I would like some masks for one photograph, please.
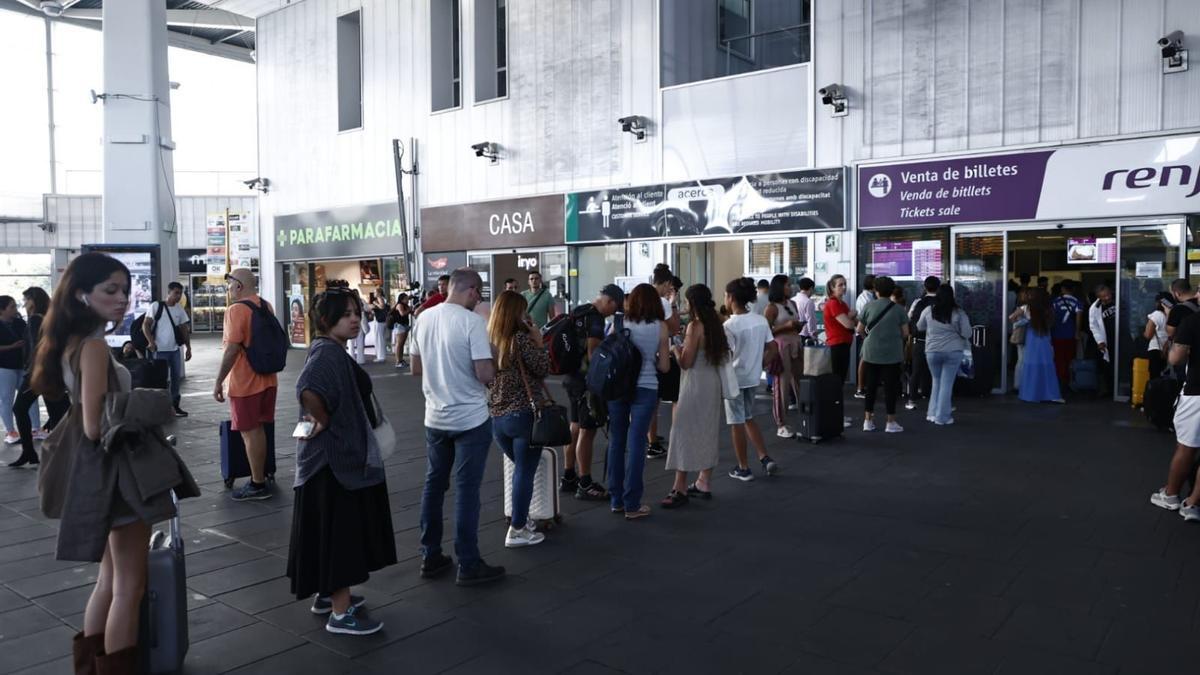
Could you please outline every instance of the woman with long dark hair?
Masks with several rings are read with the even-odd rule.
[[[970,350],[971,325],[965,312],[957,306],[952,286],[943,283],[938,289],[933,304],[923,310],[917,322],[917,329],[925,334],[925,356],[930,370],[932,383],[926,419],[938,425],[949,425],[955,423],[951,416],[953,387],[964,353]]]
[[[120,323],[130,303],[130,273],[120,261],[100,253],[83,253],[70,263],[59,280],[43,324],[32,373],[32,391],[51,400],[70,394],[72,405],[67,417],[43,447],[44,458],[39,479],[42,512],[60,520],[56,558],[100,563],[98,577],[84,613],[81,632],[73,638],[75,673],[135,673],[139,658],[137,647],[139,612],[145,585],[151,524],[175,515],[169,488],[152,495],[127,494],[136,487],[125,480],[120,452],[107,452],[100,446],[106,395],[130,390],[130,372],[114,360],[103,335],[107,322]],[[180,462],[180,482],[173,486],[180,498],[199,495],[199,489]]]
[[[540,331],[528,313],[528,302],[519,292],[506,290],[498,296],[489,316],[488,327],[489,340],[496,350],[496,378],[487,386],[489,412],[493,420],[493,435],[497,444],[514,465],[511,520],[505,539],[505,547],[514,548],[540,544],[545,536],[536,531],[528,516],[536,473],[543,448],[533,446],[531,439],[534,421],[534,406],[542,406],[546,400],[544,378],[549,370],[549,357],[544,348]]]
[[[409,303],[410,297],[408,293],[401,293],[388,315],[387,322],[391,329],[396,368],[403,368],[409,366],[404,357],[404,349],[410,329],[412,309]]]
[[[326,632],[347,635],[367,635],[381,630],[383,623],[364,615],[365,598],[351,594],[351,587],[366,582],[370,573],[397,562],[384,467],[374,429],[381,424],[370,377],[346,351],[346,345],[362,332],[364,305],[356,292],[334,287],[317,296],[310,312],[316,333],[296,385],[296,394],[309,429],[297,442],[293,518],[286,572],[297,600],[313,597],[312,613],[327,614]]]
[[[790,279],[787,275],[780,274],[773,277],[768,290],[768,304],[764,310],[764,317],[770,326],[779,351],[780,368],[773,389],[773,413],[777,429],[777,436],[784,438],[794,438],[794,433],[787,424],[786,413],[790,401],[794,398],[798,400],[799,388],[798,379],[803,372],[803,341],[799,334],[804,325],[799,319],[799,310],[791,299],[794,294]]]
[[[20,436],[22,452],[17,460],[8,465],[12,468],[38,464],[39,460],[33,442],[45,439],[47,430],[52,430],[66,413],[69,406],[65,397],[57,400],[45,400],[49,417],[45,429],[37,428],[37,393],[33,391],[31,382],[35,352],[41,338],[41,328],[50,304],[49,295],[41,287],[31,287],[22,292],[27,319],[26,355],[25,372],[18,395],[13,405],[13,412]]]
[[[0,294],[0,417],[6,429],[5,444],[12,445],[18,443],[20,439],[18,428],[14,421],[13,405],[24,375],[25,352],[30,348],[27,342],[27,326],[18,313],[18,307],[13,297]]]
[[[701,283],[689,287],[685,294],[693,319],[688,325],[683,344],[672,349],[682,370],[679,399],[674,409],[666,469],[676,472],[672,491],[660,502],[664,509],[685,505],[691,497],[711,499],[711,474],[718,461],[718,447],[722,399],[719,367],[730,358],[729,344],[710,289]],[[699,472],[697,480],[689,485],[687,481],[689,472]]]
[[[641,354],[642,361],[636,388],[627,398],[608,401],[610,437],[607,458],[611,510],[615,513],[624,513],[627,520],[634,520],[650,515],[650,507],[641,503],[644,489],[643,476],[646,454],[646,436],[651,420],[658,411],[658,385],[656,373],[669,370],[669,347],[668,330],[659,294],[651,284],[638,284],[626,298],[626,313],[617,319],[613,329],[627,331],[630,338]]]
[[[1029,402],[1045,402],[1064,403],[1056,373],[1050,334],[1050,330],[1053,324],[1053,314],[1048,293],[1043,289],[1035,287],[1027,290],[1026,316],[1028,323],[1025,335],[1025,343],[1020,376],[1019,399]]]

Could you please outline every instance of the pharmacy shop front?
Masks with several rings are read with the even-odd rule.
[[[1003,154],[958,156],[903,163],[862,165],[857,168],[858,231],[857,254],[859,276],[870,274],[894,276],[915,298],[926,275],[953,282],[958,302],[967,312],[992,368],[995,393],[1012,389],[1017,349],[1011,344],[1009,315],[1017,308],[1024,284],[1052,290],[1066,280],[1077,283],[1079,299],[1090,306],[1100,285],[1111,287],[1116,299],[1115,336],[1110,336],[1113,397],[1125,401],[1130,395],[1134,339],[1143,332],[1157,293],[1168,289],[1173,279],[1185,276],[1200,282],[1200,254],[1195,237],[1200,200],[1197,178],[1200,174],[1200,136],[1175,136],[1053,148]],[[1097,354],[1094,341],[1085,341],[1083,357]]]
[[[603,285],[615,282],[628,288],[649,279],[656,264],[666,263],[685,285],[707,284],[719,298],[727,281],[742,276],[768,280],[776,274],[787,274],[795,280],[806,276],[815,279],[821,293],[826,279],[833,274],[850,274],[851,250],[843,231],[845,220],[844,170],[840,167],[748,175],[636,187],[624,187],[568,194],[566,201],[566,239],[571,248],[572,295],[580,302],[589,302]]]
[[[433,288],[438,277],[462,266],[469,266],[479,273],[484,282],[483,303],[490,303],[505,287],[506,280],[514,281],[519,292],[528,290],[530,273],[539,272],[550,297],[554,298],[559,310],[564,309],[567,296],[567,255],[563,237],[563,194],[556,194],[424,208],[421,212],[421,244],[424,266],[425,288]]]
[[[410,277],[404,265],[404,243],[397,204],[393,203],[340,207],[319,211],[275,216],[274,237],[280,293],[276,301],[278,307],[287,307],[286,327],[293,346],[303,347],[311,341],[314,332],[306,315],[314,297],[325,290],[330,281],[346,282],[349,287],[357,289],[364,301],[378,294],[393,303],[400,292],[408,291]],[[372,337],[368,335],[368,346],[373,349]]]

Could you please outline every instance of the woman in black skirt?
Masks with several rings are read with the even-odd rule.
[[[379,631],[383,624],[363,614],[364,598],[350,594],[350,586],[366,582],[370,573],[397,562],[383,465],[373,430],[378,425],[370,377],[347,353],[346,344],[357,337],[361,329],[363,307],[358,297],[347,289],[333,288],[318,296],[312,308],[312,320],[317,332],[296,387],[306,429],[297,446],[294,511],[287,571],[293,593],[300,599],[315,595],[312,613],[330,615],[325,630],[336,634],[365,635]]]

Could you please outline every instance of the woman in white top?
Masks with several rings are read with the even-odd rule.
[[[779,349],[780,367],[773,390],[773,412],[777,428],[777,437],[791,438],[795,435],[787,424],[786,412],[790,403],[799,394],[798,379],[803,372],[803,344],[800,332],[805,325],[799,318],[799,310],[790,298],[795,294],[789,276],[780,274],[773,277],[769,289],[768,298],[770,303],[765,309],[764,314]]]
[[[626,311],[614,321],[613,329],[627,331],[630,338],[641,354],[642,362],[635,390],[628,398],[608,401],[610,437],[607,458],[610,501],[612,513],[623,513],[628,521],[648,516],[651,508],[641,503],[644,490],[643,475],[646,457],[646,436],[651,421],[658,413],[658,385],[656,372],[667,372],[670,352],[667,326],[658,293],[651,284],[638,284],[625,299]]]
[[[1027,302],[1028,288],[1020,288],[1017,299],[1018,307],[1009,315],[1009,320],[1013,325],[1013,330],[1021,329],[1022,334],[1027,334],[1029,319]],[[1024,358],[1025,338],[1021,336],[1020,341],[1014,343],[1017,349],[1017,356],[1012,387],[1013,391],[1019,391]]]
[[[967,314],[956,305],[952,286],[944,284],[937,289],[935,302],[922,311],[917,323],[917,329],[925,333],[925,356],[930,370],[932,384],[926,419],[938,425],[949,425],[955,423],[951,416],[953,386],[964,354],[971,349],[970,338],[972,330]]]
[[[1153,311],[1146,316],[1148,320],[1143,333],[1148,342],[1147,352],[1151,377],[1156,377],[1162,372],[1166,365],[1165,359],[1168,346],[1168,339],[1166,321],[1174,302],[1173,296],[1168,292],[1159,292],[1156,297]]]

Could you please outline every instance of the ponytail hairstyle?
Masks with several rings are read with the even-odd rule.
[[[55,289],[41,329],[41,335],[35,356],[31,382],[32,390],[49,399],[58,400],[67,392],[63,377],[62,358],[71,338],[88,336],[103,328],[106,322],[95,312],[78,298],[79,293],[87,294],[118,271],[124,274],[128,289],[130,275],[127,267],[117,259],[99,252],[89,252],[76,257],[66,268]]]
[[[668,265],[664,263],[660,263],[655,266],[652,278],[652,285],[657,286],[663,284],[672,282],[674,276]]]
[[[702,324],[704,331],[704,348],[707,360],[714,366],[719,366],[729,357],[730,347],[721,319],[717,312],[715,303],[711,290],[703,284],[694,284],[686,290],[685,295],[694,317]]]
[[[747,277],[741,277],[732,280],[726,284],[725,292],[731,296],[737,304],[744,308],[757,300],[757,289],[754,280]]]

